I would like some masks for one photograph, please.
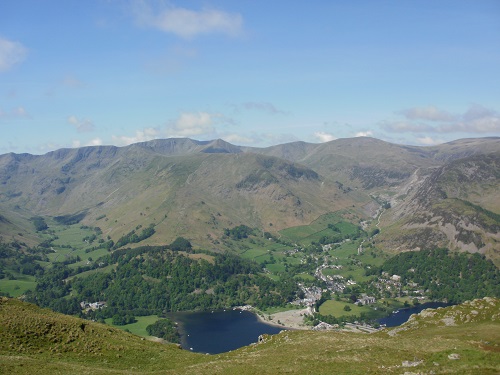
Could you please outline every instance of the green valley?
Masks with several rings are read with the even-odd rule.
[[[308,332],[286,334],[304,344],[328,339],[322,332],[319,339],[309,330],[327,330],[337,340],[348,331],[377,332],[363,339],[393,345],[379,330],[379,319],[400,308],[416,306],[429,301],[442,301],[457,304],[483,297],[500,298],[498,185],[498,138],[488,138],[430,147],[405,147],[369,138],[314,144],[286,144],[264,149],[238,147],[222,141],[203,142],[186,139],[158,140],[121,148],[102,146],[59,151],[40,156],[0,155],[0,294],[81,318],[119,337],[156,336],[173,341],[178,340],[174,324],[165,317],[175,311],[204,311],[246,306],[271,323]],[[202,374],[204,359],[184,353],[170,365],[172,371],[189,372],[181,363],[199,358]],[[56,336],[49,353],[62,353],[69,347]],[[259,346],[259,353],[272,342],[282,344],[279,338],[265,338]],[[105,357],[121,345],[102,341],[102,347],[111,348]],[[3,306],[27,306],[7,299]],[[138,371],[159,371],[143,363]],[[14,345],[7,356],[24,352]],[[82,333],[75,331],[68,344]],[[257,347],[247,347],[238,353],[245,353]],[[128,332],[119,334],[112,326]],[[96,349],[87,341],[89,351]],[[268,354],[277,349],[270,345]]]

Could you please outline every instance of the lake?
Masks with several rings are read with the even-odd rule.
[[[247,311],[233,310],[227,310],[225,311],[203,312],[182,312],[169,314],[169,318],[178,323],[181,336],[181,346],[185,349],[203,353],[215,354],[230,351],[257,342],[260,334],[276,334],[283,330],[284,328],[262,323],[255,314]]]
[[[450,306],[451,304],[439,302],[429,302],[414,307],[401,309],[393,313],[389,316],[378,320],[381,325],[385,324],[388,327],[393,327],[398,326],[406,322],[412,314],[419,313],[425,309],[430,308],[434,309],[439,307],[443,307]]]
[[[264,334],[276,334],[285,329],[260,322],[255,314],[247,311],[233,310],[225,311],[203,312],[181,312],[169,314],[169,318],[178,323],[182,348],[196,352],[214,354],[230,351],[257,342],[259,335]],[[379,324],[384,324],[388,327],[394,327],[402,324],[407,321],[412,314],[418,313],[427,308],[433,308],[449,306],[450,304],[435,302],[430,302],[414,307],[401,309],[387,317],[379,320]]]

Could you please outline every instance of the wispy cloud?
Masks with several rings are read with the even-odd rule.
[[[429,106],[425,107],[416,107],[408,109],[403,110],[398,112],[410,120],[415,120],[438,121],[452,121],[456,119],[456,116],[444,110],[442,110],[434,106]]]
[[[162,132],[157,128],[152,127],[148,127],[141,130],[137,130],[133,136],[121,136],[113,135],[112,138],[114,143],[120,146],[123,146],[131,144],[140,142],[144,142],[160,138]]]
[[[426,146],[431,146],[444,143],[445,141],[437,139],[432,138],[428,136],[424,137],[416,138],[417,143]]]
[[[288,114],[288,112],[277,108],[276,106],[271,103],[267,102],[246,102],[242,104],[242,107],[248,110],[252,110],[261,111],[270,114],[279,114],[283,115]]]
[[[188,39],[204,34],[219,33],[234,36],[241,34],[243,27],[243,17],[237,13],[231,13],[215,9],[205,8],[198,11],[192,10],[171,5],[154,9],[150,5],[143,1],[134,1],[133,12],[137,22],[143,26],[150,27]]]
[[[405,120],[389,121],[385,121],[380,124],[381,128],[387,131],[401,133],[469,133],[473,134],[500,133],[500,113],[492,109],[477,104],[471,106],[464,114],[452,114],[446,111],[441,110],[435,107],[415,108],[398,112],[407,118]]]
[[[78,148],[84,146],[99,146],[103,144],[103,140],[100,138],[99,137],[92,139],[85,143],[83,143],[79,140],[74,140],[72,143],[72,147],[74,148]]]
[[[255,143],[259,143],[263,145],[273,145],[294,142],[299,140],[295,134],[287,133],[261,133],[254,135]]]
[[[25,118],[29,118],[31,117],[25,109],[24,107],[20,106],[7,111],[3,111],[0,107],[0,120],[5,119]]]
[[[81,88],[85,86],[83,82],[74,76],[70,75],[66,75],[68,76],[65,76],[62,82],[63,86],[70,88]]]
[[[180,72],[189,62],[197,57],[198,53],[197,49],[178,46],[174,46],[176,47],[171,48],[163,55],[150,60],[145,63],[146,69],[151,72],[157,74],[174,74]]]
[[[388,131],[401,133],[406,132],[412,132],[416,133],[423,132],[435,131],[435,127],[419,122],[403,121],[385,121],[380,124],[381,128]]]
[[[227,142],[239,145],[244,144],[248,145],[257,143],[257,140],[254,138],[252,138],[236,134],[228,134],[221,137],[221,138]]]
[[[90,132],[95,129],[95,125],[94,124],[91,120],[87,119],[78,119],[76,116],[72,115],[67,118],[67,122],[73,126],[74,126],[78,133]]]
[[[455,124],[449,124],[450,126],[445,125],[441,127],[442,131],[457,131],[480,133],[484,133],[495,132],[500,133],[500,113],[477,104],[475,104],[468,109],[462,116],[461,120]]]
[[[22,62],[26,57],[29,51],[21,43],[13,41],[0,37],[0,73],[8,70],[15,65]]]
[[[314,139],[320,142],[328,142],[337,139],[334,135],[329,133],[323,132],[315,132],[313,135]]]

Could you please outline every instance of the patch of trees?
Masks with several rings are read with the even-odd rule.
[[[71,280],[66,280],[71,272],[68,268],[58,268],[46,271],[47,276],[39,279],[39,286],[33,294],[32,300],[45,307],[50,307],[54,304],[53,300],[67,299],[70,292],[78,300],[104,300],[107,304],[106,308],[92,313],[96,319],[112,317],[116,314],[121,315],[125,312],[129,315],[138,316],[142,315],[159,314],[170,311],[219,309],[238,305],[251,304],[262,309],[272,306],[282,306],[295,298],[297,284],[293,279],[284,277],[279,281],[275,281],[261,274],[263,269],[257,263],[228,254],[215,254],[213,264],[203,259],[193,259],[168,250],[164,247],[142,247],[125,251],[119,250],[102,259],[116,263],[116,269],[108,274],[94,273],[84,278],[76,277]]]
[[[68,314],[77,314],[80,310],[79,304],[76,298],[69,296],[70,290],[71,290],[70,283],[65,280],[69,277],[71,273],[66,265],[58,264],[56,263],[50,270],[37,278],[37,285],[34,292],[28,293],[26,294],[28,302],[34,302],[41,306],[50,308],[56,311]]]
[[[87,213],[87,211],[83,211],[83,212],[72,214],[56,216],[55,215],[54,219],[57,223],[65,225],[71,225],[79,223],[80,221],[84,219]]]
[[[358,227],[353,228],[355,233],[346,233],[342,234],[340,229],[333,224],[329,224],[328,229],[338,234],[329,235],[325,235],[319,238],[320,239],[316,242],[321,245],[336,243],[339,243],[345,240],[349,239],[353,241],[361,237],[365,233]],[[311,244],[317,244],[314,240]]]
[[[125,325],[134,323],[137,321],[133,315],[123,314],[114,314],[112,318],[112,324],[115,325]]]
[[[344,315],[337,317],[330,315],[323,315],[319,313],[314,313],[313,316],[309,315],[305,317],[305,321],[310,321],[313,325],[317,325],[321,321],[333,325],[343,326],[347,323],[362,322],[371,323],[375,323],[375,318],[370,314],[362,312],[358,315]],[[350,306],[346,305],[349,309],[344,308],[344,311],[349,312]]]
[[[434,300],[443,300],[452,303],[459,303],[476,298],[481,298],[486,296],[495,297],[500,297],[500,270],[494,265],[492,261],[479,254],[459,253],[451,252],[446,249],[427,250],[404,252],[386,260],[382,266],[378,268],[374,267],[366,272],[373,274],[385,272],[401,276],[401,283],[413,282],[418,283],[419,287],[427,291],[427,295]]]
[[[146,329],[149,335],[161,338],[169,342],[174,343],[180,343],[180,336],[174,324],[170,319],[164,318],[165,319],[160,319],[153,324],[147,326]]]
[[[13,280],[14,276],[8,271],[12,271],[26,275],[33,275],[42,274],[44,271],[38,262],[46,260],[44,254],[33,254],[27,253],[33,249],[26,248],[24,252],[20,251],[21,245],[17,242],[5,243],[0,236],[0,279],[7,277]]]
[[[48,225],[46,223],[44,218],[39,216],[35,216],[37,217],[32,217],[31,220],[33,222],[36,231],[42,231],[48,229]]]
[[[186,239],[182,237],[177,237],[169,246],[170,249],[174,251],[184,251],[188,252],[192,250],[192,246],[189,240]]]
[[[226,228],[224,230],[224,235],[234,240],[238,240],[246,238],[248,238],[249,235],[253,234],[253,230],[249,227],[245,225],[240,225],[230,229]]]
[[[154,224],[150,224],[147,228],[144,228],[140,234],[137,234],[135,229],[123,236],[119,238],[113,246],[113,250],[119,248],[131,243],[137,243],[142,241],[150,237],[155,233]]]

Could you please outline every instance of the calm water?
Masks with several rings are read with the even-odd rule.
[[[450,306],[450,304],[438,302],[428,302],[430,303],[425,303],[418,306],[409,308],[401,309],[395,312],[388,317],[380,319],[377,321],[381,324],[385,324],[388,327],[393,327],[398,326],[406,322],[412,314],[420,313],[423,309],[431,308],[436,309],[434,308]]]
[[[179,324],[179,331],[181,335],[181,346],[185,349],[197,352],[215,354],[229,351],[257,342],[259,334],[278,334],[283,328],[273,326],[260,322],[255,314],[247,311],[229,310],[226,311],[204,312],[183,312],[170,314],[170,318]],[[433,308],[449,306],[449,304],[436,302],[431,302],[414,307],[399,310],[388,317],[379,320],[379,324],[384,324],[388,327],[394,327],[402,324],[407,321],[412,314],[418,313],[427,308]]]
[[[276,334],[283,330],[283,328],[273,326],[260,322],[255,314],[246,311],[232,310],[227,311],[203,312],[184,312],[171,314],[171,318],[179,324],[179,331],[181,335],[181,346],[185,349],[205,353],[215,354],[229,351],[257,342],[259,334]]]

